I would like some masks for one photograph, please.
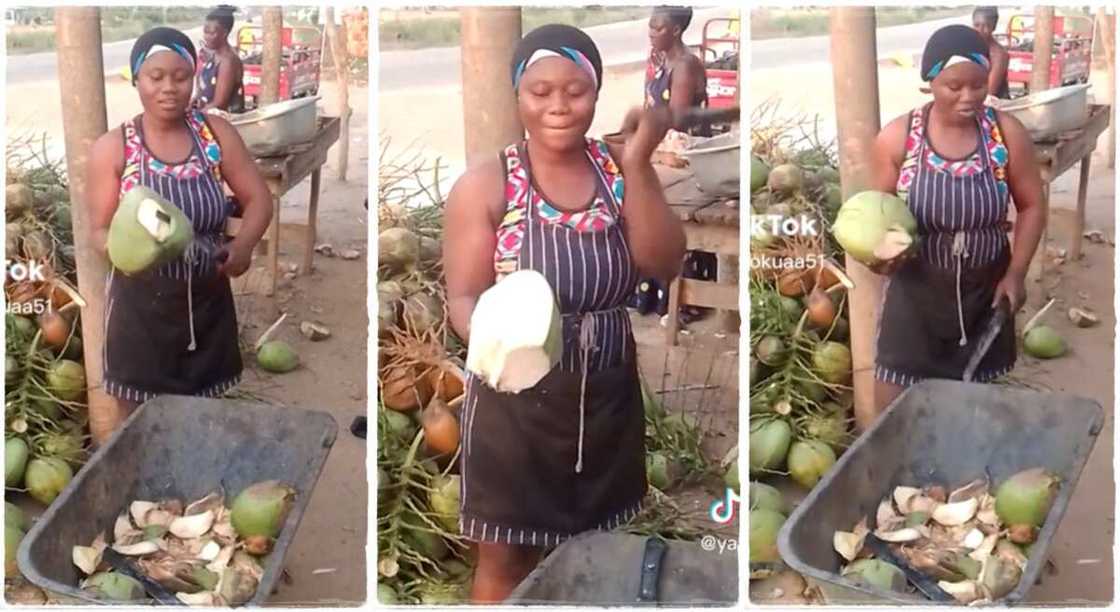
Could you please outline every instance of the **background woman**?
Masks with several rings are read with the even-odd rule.
[[[231,6],[223,5],[211,11],[207,16],[203,31],[203,47],[201,55],[201,65],[198,71],[194,105],[203,110],[216,109],[232,113],[244,113],[243,67],[240,59],[234,49],[229,45],[228,38],[233,29],[235,8]]]
[[[243,274],[250,266],[252,250],[266,230],[271,218],[271,195],[237,132],[226,120],[189,109],[196,58],[194,47],[185,33],[169,28],[156,28],[139,37],[130,54],[130,67],[144,112],[100,137],[93,145],[87,168],[89,198],[95,244],[105,245],[110,224],[121,197],[137,185],[145,185],[182,210],[192,223],[196,242],[181,258],[141,274],[128,276],[113,269],[109,275],[104,360],[104,387],[127,411],[159,394],[218,396],[237,384],[242,369],[236,315],[228,278]],[[227,182],[245,208],[242,226],[236,238],[225,244],[224,229],[230,208],[221,188]]]
[[[876,410],[881,411],[907,386],[926,378],[960,379],[981,330],[1001,300],[1006,299],[1012,314],[1025,302],[1025,276],[1047,220],[1041,180],[1029,134],[1017,119],[985,105],[991,66],[988,44],[972,28],[955,24],[936,31],[926,45],[921,64],[922,79],[930,84],[933,101],[890,122],[878,135],[875,146],[878,190],[896,193],[907,202],[918,223],[922,246],[916,256],[879,271],[889,276],[878,329]],[[989,381],[1012,370],[1016,356],[1014,326],[1007,324],[981,363],[975,380]],[[1013,249],[1008,240],[1006,222],[1009,199],[1014,201],[1017,212]],[[860,427],[867,428],[876,415],[856,414]]]
[[[1006,49],[995,39],[994,35],[999,19],[998,8],[993,6],[975,7],[973,14],[973,27],[981,36],[988,46],[991,63],[988,79],[988,85],[989,95],[1002,99],[1007,99],[1011,96],[1007,77],[1009,62],[1009,55]]]
[[[622,132],[630,134],[620,160],[612,158],[604,142],[587,138],[603,76],[599,50],[585,33],[569,26],[547,25],[528,33],[518,45],[511,67],[519,115],[529,137],[470,170],[459,179],[449,196],[446,223],[457,231],[445,234],[444,262],[451,324],[456,333],[469,343],[471,314],[482,292],[516,269],[533,269],[543,274],[554,288],[563,314],[564,352],[561,363],[534,388],[515,395],[495,392],[472,375],[461,412],[462,452],[461,532],[479,548],[471,599],[478,603],[503,601],[537,563],[543,550],[588,529],[615,527],[635,515],[646,492],[643,412],[630,319],[624,306],[640,274],[669,280],[678,274],[685,241],[680,223],[669,209],[649,158],[671,124],[668,109],[632,110]]]
[[[646,108],[669,107],[678,118],[688,109],[706,107],[708,103],[706,70],[701,59],[689,51],[683,40],[683,34],[690,24],[693,12],[690,7],[661,6],[654,9],[649,20],[649,37],[651,49],[646,71],[644,104]],[[668,287],[656,279],[648,278],[639,283],[635,305],[639,313],[644,314],[655,310],[661,315],[665,315],[668,307]],[[714,281],[716,261],[714,254],[691,250],[685,257],[683,277]],[[712,135],[710,125],[700,125],[682,132],[672,128],[658,148],[678,154],[688,146],[688,136],[708,137]],[[695,307],[682,307],[679,316],[686,324],[702,315],[703,310]]]

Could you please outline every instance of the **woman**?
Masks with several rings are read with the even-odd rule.
[[[455,332],[469,343],[471,314],[481,293],[512,271],[532,268],[545,276],[556,291],[563,315],[564,351],[561,363],[533,389],[516,394],[497,393],[471,375],[461,415],[461,530],[465,537],[478,543],[478,560],[472,592],[474,602],[501,602],[537,563],[544,549],[590,528],[615,526],[635,515],[645,494],[644,419],[630,321],[624,304],[640,274],[668,280],[678,274],[684,247],[683,227],[669,210],[649,157],[672,121],[666,109],[630,111],[622,131],[629,135],[620,158],[612,158],[605,144],[585,137],[593,119],[603,71],[597,47],[584,32],[566,25],[547,25],[528,33],[517,46],[511,68],[519,115],[529,137],[468,171],[457,182],[449,196],[446,222],[457,230],[445,235],[444,259],[450,321]]]
[[[95,244],[106,246],[109,226],[122,196],[138,185],[148,187],[181,209],[191,221],[196,241],[182,258],[132,277],[112,269],[108,278],[104,362],[104,389],[127,411],[159,394],[218,396],[238,383],[242,369],[236,315],[228,278],[243,274],[250,265],[252,251],[268,226],[271,218],[271,195],[236,130],[225,120],[188,109],[197,59],[192,43],[184,33],[170,28],[156,28],[142,35],[131,48],[130,67],[144,112],[100,137],[92,147],[87,170],[89,199]],[[226,182],[244,205],[243,225],[231,243],[223,240],[229,206],[221,188]]]
[[[223,5],[216,8],[207,15],[203,31],[203,58],[198,71],[194,105],[204,111],[215,109],[231,113],[244,113],[243,70],[241,60],[228,42],[228,37],[233,28],[235,7]]]
[[[691,23],[692,9],[688,7],[661,6],[654,9],[649,21],[649,36],[651,51],[647,66],[645,85],[645,108],[669,107],[676,117],[682,117],[687,110],[707,106],[706,71],[702,61],[690,52],[683,41],[683,33]],[[651,278],[640,281],[635,299],[638,312],[643,315],[655,310],[663,316],[668,312],[668,288],[656,279]],[[686,256],[683,274],[686,278],[714,280],[716,260],[714,254],[690,250]],[[711,125],[700,125],[683,132],[672,128],[659,148],[677,153],[687,148],[688,136],[711,137]],[[686,324],[702,316],[704,310],[694,307],[681,307],[679,315],[682,324]]]
[[[858,424],[864,429],[907,386],[926,378],[959,379],[983,329],[994,309],[1005,299],[1014,314],[1025,301],[1025,276],[1047,220],[1041,180],[1029,134],[1017,119],[984,105],[991,66],[986,42],[973,29],[958,24],[936,31],[926,45],[921,64],[922,79],[930,83],[933,101],[890,122],[875,139],[876,189],[897,194],[907,202],[918,223],[921,247],[913,258],[892,263],[878,272],[889,275],[878,329],[876,414],[857,414]],[[1014,325],[1006,325],[982,362],[974,379],[985,383],[1011,370],[1016,358]],[[1016,205],[1014,248],[1008,243],[1006,221],[1009,197]]]
[[[1006,49],[997,41],[993,35],[998,23],[999,17],[998,8],[993,6],[975,7],[972,17],[974,29],[979,33],[988,46],[991,63],[988,80],[988,89],[991,96],[1002,99],[1010,99],[1010,92],[1007,77],[1009,62],[1009,55]]]

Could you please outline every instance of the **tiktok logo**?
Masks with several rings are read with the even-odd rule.
[[[735,512],[735,505],[740,502],[740,497],[733,488],[728,487],[723,498],[714,500],[710,507],[709,513],[712,520],[719,524],[725,524],[729,523],[733,520]]]

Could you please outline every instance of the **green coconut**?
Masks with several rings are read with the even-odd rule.
[[[786,519],[785,515],[769,509],[754,509],[749,512],[749,563],[773,563],[781,560],[777,544],[777,538],[779,530]]]
[[[852,358],[850,350],[846,345],[832,341],[826,341],[817,345],[812,354],[812,363],[816,374],[824,381],[834,384],[845,384],[849,381],[852,371]]]
[[[852,563],[843,570],[842,575],[860,585],[886,591],[905,592],[907,580],[901,569],[884,561],[877,559],[859,559]]]
[[[257,536],[273,539],[279,535],[296,494],[294,489],[276,480],[253,483],[240,492],[234,499],[230,509],[230,517],[232,525],[241,538]]]
[[[649,484],[659,490],[665,490],[673,483],[669,473],[669,459],[662,453],[655,451],[647,454],[646,459],[646,471]]]
[[[143,586],[136,580],[126,575],[111,571],[94,574],[83,582],[83,589],[91,594],[99,600],[123,602],[145,599],[145,592]]]
[[[797,440],[791,445],[787,459],[787,463],[791,478],[796,482],[807,489],[812,489],[820,479],[836,462],[836,454],[828,444],[818,440]]]
[[[847,253],[865,265],[873,266],[896,257],[911,248],[917,236],[917,223],[905,201],[892,194],[875,191],[866,191],[856,194],[843,203],[832,226],[833,235]]]
[[[783,466],[792,441],[793,435],[792,429],[789,423],[783,419],[775,419],[751,424],[749,439],[750,459],[750,474],[754,475],[763,472],[780,470]]]
[[[782,365],[788,356],[788,351],[786,346],[780,337],[773,335],[766,335],[759,339],[755,347],[755,354],[759,361],[767,366],[776,367]]]
[[[25,532],[30,528],[30,522],[21,508],[9,502],[5,501],[5,522],[6,526],[10,526]]]
[[[1038,325],[1028,330],[1024,337],[1023,342],[1024,351],[1033,357],[1041,359],[1049,359],[1059,357],[1065,354],[1068,348],[1064,339],[1054,330],[1050,327],[1045,325]]]
[[[806,416],[804,426],[806,436],[825,443],[837,453],[841,453],[847,448],[850,438],[846,415],[842,410],[830,412],[824,414],[814,413]]]
[[[1001,521],[1010,528],[1018,526],[1042,527],[1060,487],[1060,479],[1043,468],[1034,468],[1018,472],[1000,484],[996,491],[995,510]]]
[[[417,433],[419,426],[416,422],[406,414],[395,410],[383,410],[380,411],[386,420],[387,430],[393,435],[403,440],[410,441]]]
[[[459,528],[460,482],[460,475],[450,474],[452,475],[440,475],[433,478],[428,496],[429,504],[434,514],[434,519],[446,530],[453,533],[457,532]]]
[[[194,238],[192,223],[179,208],[166,200],[154,191],[140,184],[129,190],[121,200],[110,224],[107,249],[109,258],[114,267],[127,274],[136,274],[182,256]]]
[[[23,480],[30,454],[30,449],[26,441],[19,437],[8,437],[5,442],[5,460],[6,488],[18,488]]]
[[[402,227],[393,227],[380,232],[378,239],[378,265],[396,271],[405,271],[413,269],[419,261],[421,256],[421,243],[419,237],[411,231]]]
[[[779,490],[772,486],[764,483],[751,481],[749,485],[749,506],[750,510],[764,509],[784,514],[788,513],[789,507],[785,499]]]
[[[412,522],[406,524],[403,536],[404,541],[417,552],[425,557],[434,561],[441,561],[450,554],[450,549],[442,537],[432,531],[425,531],[426,527],[420,519],[414,517]]]
[[[15,526],[6,523],[5,528],[6,541],[5,542],[5,572],[8,577],[15,577],[18,573],[17,554],[18,548],[25,534],[23,530]]]
[[[430,582],[421,583],[418,593],[421,604],[429,606],[442,605],[455,605],[463,603],[462,589],[459,585]]]
[[[86,389],[86,380],[84,367],[80,363],[66,359],[61,359],[52,363],[47,372],[47,387],[52,395],[63,401],[76,401],[82,396]]]
[[[768,176],[767,184],[772,192],[784,195],[788,195],[800,190],[805,180],[803,171],[797,166],[793,164],[781,164],[772,169]]]
[[[751,194],[766,186],[770,172],[770,168],[763,160],[756,156],[751,155],[750,184]]]
[[[398,605],[400,602],[399,597],[395,589],[390,585],[380,581],[377,586],[377,599],[380,604],[385,606]]]
[[[74,474],[69,464],[60,458],[52,457],[38,457],[33,459],[28,463],[24,478],[26,487],[30,496],[44,505],[49,506],[72,479]]]
[[[274,340],[265,343],[258,349],[256,358],[259,366],[264,370],[275,373],[287,373],[297,368],[299,364],[299,357],[293,348],[285,342],[280,340]]]
[[[56,457],[69,463],[74,467],[80,467],[85,461],[87,455],[83,439],[78,432],[60,432],[48,431],[43,433],[37,445],[40,453],[47,456]]]

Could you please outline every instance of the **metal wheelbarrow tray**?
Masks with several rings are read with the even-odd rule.
[[[258,481],[281,480],[297,490],[296,498],[271,553],[260,559],[264,572],[256,593],[246,606],[263,606],[282,571],[282,561],[290,545],[337,434],[337,422],[326,413],[238,400],[161,396],[144,404],[97,450],[26,535],[17,552],[19,570],[31,583],[70,603],[103,604],[77,588],[81,575],[72,562],[72,546],[89,544],[102,531],[111,533],[116,518],[131,501],[177,497],[189,503],[224,485],[227,507],[239,491]]]
[[[590,531],[576,536],[560,545],[523,580],[503,604],[540,605],[694,607],[730,607],[738,602],[738,565],[736,550],[706,551],[696,542],[668,540],[649,590],[655,601],[639,603],[638,597],[642,589],[643,565],[648,537],[633,534]]]
[[[1018,587],[994,605],[1010,605],[1022,602],[1039,575],[1055,533],[1072,496],[1081,473],[1105,420],[1099,403],[1065,394],[1042,393],[996,385],[971,384],[952,381],[926,381],[903,392],[868,431],[861,435],[790,516],[777,535],[781,558],[821,591],[828,604],[935,604],[924,597],[860,587],[840,576],[841,559],[831,546],[835,530],[849,530],[862,516],[873,516],[880,501],[897,485],[920,486],[937,483],[953,489],[989,472],[994,487],[1021,470],[1042,466],[1061,477],[1060,490],[1040,532]]]

